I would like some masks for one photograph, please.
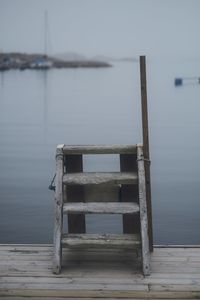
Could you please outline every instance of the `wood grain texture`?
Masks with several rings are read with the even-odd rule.
[[[139,205],[136,203],[131,203],[127,202],[122,203],[116,202],[98,202],[84,203],[78,202],[80,203],[65,203],[63,206],[63,212],[66,213],[80,213],[89,214],[93,213],[112,214],[125,214],[123,213],[130,214],[134,214],[138,212],[139,212]]]
[[[140,236],[138,235],[125,234],[121,235],[115,234],[76,234],[68,234],[63,237],[62,241],[63,245],[73,247],[97,247],[101,246],[106,247],[111,247],[130,248],[139,247],[140,245]]]
[[[55,199],[54,226],[54,245],[53,266],[53,272],[55,273],[59,273],[61,269],[62,252],[61,241],[62,230],[63,222],[63,216],[62,212],[63,202],[63,185],[62,181],[63,175],[63,167],[64,169],[63,160],[63,145],[59,145],[57,148],[56,153],[56,173],[55,184],[56,188],[55,193]]]
[[[142,119],[142,123],[143,145],[143,149],[145,161],[145,171],[146,187],[147,207],[148,221],[148,225],[149,243],[150,251],[153,252],[153,238],[152,217],[152,213],[151,192],[151,185],[150,164],[150,160],[149,143],[149,139],[148,118],[148,113],[147,94],[147,90],[146,69],[146,57],[144,56],[140,56],[140,72],[141,94],[141,103]]]
[[[66,174],[63,177],[63,183],[69,185],[88,185],[109,184],[113,185],[122,184],[137,184],[138,180],[137,175],[136,173],[126,172],[121,173],[119,172],[90,172],[89,173],[85,172],[84,173]]]
[[[17,296],[19,297],[13,296],[6,296],[6,299],[4,300],[43,300],[46,298],[42,297],[37,297],[31,296],[23,297]],[[73,297],[74,298],[68,297],[61,297],[63,298],[57,297],[48,297],[48,300],[78,300],[81,298]],[[123,298],[122,296],[121,300],[134,300],[132,299],[139,300],[147,300],[146,296],[145,298]],[[108,297],[110,298],[105,297],[101,299],[108,300],[116,300],[119,298]],[[155,299],[158,300],[166,300],[170,298],[157,298]],[[88,297],[85,299],[89,300],[93,300],[97,298],[94,298]],[[190,298],[184,298],[184,300],[190,300],[192,299]],[[151,297],[147,299],[150,300],[154,300],[155,298],[151,298]],[[183,300],[182,298],[176,298],[176,300]]]
[[[138,155],[137,154],[138,165],[138,170],[139,200],[140,214],[141,234],[142,254],[142,259],[143,271],[144,275],[149,275],[150,273],[150,255],[149,246],[148,225],[147,211],[146,192],[145,171],[144,162],[143,149],[141,145],[137,147]]]
[[[89,245],[87,249],[63,248],[63,266],[62,274],[52,274],[51,266],[51,262],[53,255],[53,245],[4,245],[0,247],[0,295],[2,299],[13,299],[17,300],[23,297],[23,299],[45,299],[49,298],[62,299],[70,299],[70,297],[77,299],[89,298],[132,299],[200,299],[200,248],[155,248],[151,256],[151,267],[152,271],[150,276],[144,277],[141,273],[139,266],[136,264],[137,258],[131,249],[101,248],[91,250]],[[38,257],[44,258],[46,255],[45,264]],[[7,254],[9,259],[4,260]],[[193,264],[196,259],[198,260],[196,264]]]
[[[133,154],[137,152],[137,148],[136,145],[64,145],[64,146],[63,150],[64,154],[106,154],[121,154],[119,153]]]

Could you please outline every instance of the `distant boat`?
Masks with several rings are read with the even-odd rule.
[[[200,84],[200,77],[186,77],[184,78],[175,78],[174,83],[174,84],[176,87],[181,86],[184,84],[196,84],[196,83]]]
[[[54,64],[45,57],[39,57],[41,58],[36,58],[35,61],[34,61],[30,64],[30,68],[33,69],[48,69],[52,67],[53,65]]]

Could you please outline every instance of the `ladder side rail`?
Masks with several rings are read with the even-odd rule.
[[[138,152],[137,156],[138,168],[138,178],[139,198],[140,214],[141,234],[142,257],[142,263],[143,273],[146,277],[146,275],[150,275],[150,252],[149,245],[148,226],[147,207],[146,188],[145,171],[144,160],[143,149],[142,145],[138,145]]]
[[[63,146],[65,145],[58,145],[57,149],[56,150],[56,169],[55,190],[55,210],[54,219],[54,240],[53,261],[53,273],[58,274],[59,274],[61,270],[62,256],[62,246],[61,242],[62,238],[63,216],[63,169],[64,165],[63,160],[64,156],[63,155]]]

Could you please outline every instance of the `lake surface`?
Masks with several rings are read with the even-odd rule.
[[[48,187],[55,171],[55,150],[57,144],[129,144],[141,142],[140,92],[139,77],[139,63],[116,63],[113,68],[99,69],[54,69],[46,71],[11,71],[0,73],[0,243],[52,243],[53,229],[53,192],[49,191]],[[179,88],[174,88],[174,77],[179,76],[200,76],[200,62],[193,60],[182,60],[156,61],[148,60],[147,71],[151,161],[154,238],[154,244],[200,244],[200,163],[199,159],[200,147],[200,85],[196,84],[185,85]],[[121,217],[100,216],[88,217],[88,232],[120,232],[121,228]],[[96,162],[89,156],[84,162],[85,170],[120,170],[117,160],[114,155],[109,161],[107,156]]]

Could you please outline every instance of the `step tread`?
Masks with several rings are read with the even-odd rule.
[[[137,152],[137,145],[64,145],[63,148],[63,152],[65,155],[70,154],[136,154]]]
[[[108,184],[137,184],[138,182],[138,177],[137,172],[85,172],[83,173],[72,173],[64,174],[63,178],[63,182],[64,184],[73,185],[87,185]]]
[[[63,213],[71,213],[69,214],[76,213],[85,213],[92,214],[90,213],[115,214],[131,214],[139,212],[139,206],[137,203],[131,202],[91,202],[89,203],[78,202],[74,203],[65,203],[63,206]]]
[[[74,247],[97,247],[101,246],[106,247],[113,246],[123,248],[130,248],[128,247],[135,248],[139,248],[141,245],[140,239],[140,235],[138,234],[66,234],[62,236],[62,242],[63,246]]]

